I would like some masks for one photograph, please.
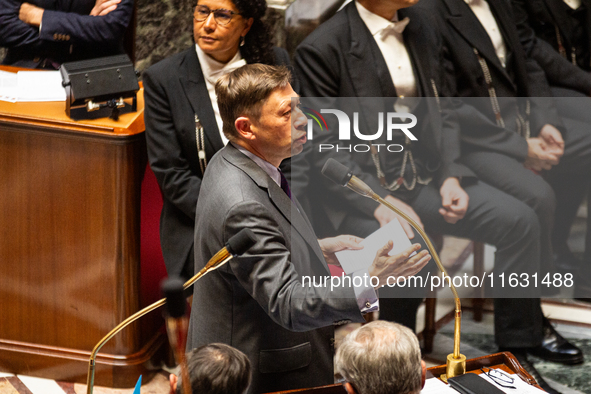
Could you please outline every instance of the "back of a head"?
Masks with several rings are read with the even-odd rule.
[[[336,369],[347,381],[353,385],[358,394],[412,394],[420,392],[422,385],[422,374],[421,355],[418,340],[411,330],[398,324],[384,321],[374,321],[355,330],[346,337],[338,348],[336,355]]]
[[[219,343],[213,343],[193,350],[187,354],[187,364],[191,381],[192,394],[242,394],[246,392],[250,383],[251,375],[251,369],[250,362],[245,354],[234,348],[228,345]],[[182,385],[180,381],[177,387],[177,394],[182,394]]]

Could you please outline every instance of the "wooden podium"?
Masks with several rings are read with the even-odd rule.
[[[507,352],[503,352],[467,360],[466,369],[469,373],[481,374],[480,369],[484,367],[495,369],[500,369],[510,374],[516,374],[523,380],[529,384],[541,389],[536,383],[535,379],[523,368],[512,354]],[[347,394],[341,383],[325,386],[312,388],[283,391],[269,394]],[[427,378],[435,379],[446,372],[446,365],[444,365],[429,368],[427,374]]]
[[[75,122],[65,116],[65,102],[25,103],[0,103],[0,371],[48,378],[64,381],[85,382],[89,355],[96,343],[117,324],[140,309],[140,187],[146,163],[143,112],[143,92],[139,91],[137,112],[123,115],[116,121],[105,119]],[[113,387],[133,387],[140,374],[146,374],[152,359],[167,338],[160,331],[156,320],[148,317],[131,326],[107,343],[97,357],[96,384]],[[18,71],[9,67],[0,67],[3,71]]]

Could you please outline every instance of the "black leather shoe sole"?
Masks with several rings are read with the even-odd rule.
[[[584,362],[584,355],[573,355],[575,356],[567,355],[560,355],[550,354],[544,349],[540,349],[534,348],[536,349],[528,349],[528,353],[543,360],[553,362],[559,363],[567,365],[573,365],[580,364]]]

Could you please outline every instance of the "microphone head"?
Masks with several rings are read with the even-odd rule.
[[[234,256],[240,255],[244,253],[254,245],[257,241],[257,237],[251,229],[245,228],[230,238],[226,244],[226,247],[230,253]]]
[[[344,187],[348,183],[352,176],[352,174],[348,168],[333,158],[329,158],[326,162],[321,172],[326,177],[330,179],[337,184]]]
[[[162,292],[166,299],[166,305],[167,315],[172,318],[179,318],[185,316],[186,306],[186,300],[183,287],[184,283],[179,277],[172,277],[164,280],[161,287]]]

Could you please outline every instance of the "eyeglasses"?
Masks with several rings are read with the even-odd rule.
[[[212,10],[208,7],[203,5],[198,5],[195,9],[194,15],[194,19],[199,22],[205,21],[211,13],[213,13],[215,22],[219,25],[224,26],[229,24],[232,19],[234,15],[241,15],[238,13],[230,10],[224,9],[220,9]]]
[[[495,369],[491,369],[486,367],[482,367],[481,371],[498,385],[504,388],[516,389],[516,387],[512,385],[514,382],[516,380],[501,370]]]

